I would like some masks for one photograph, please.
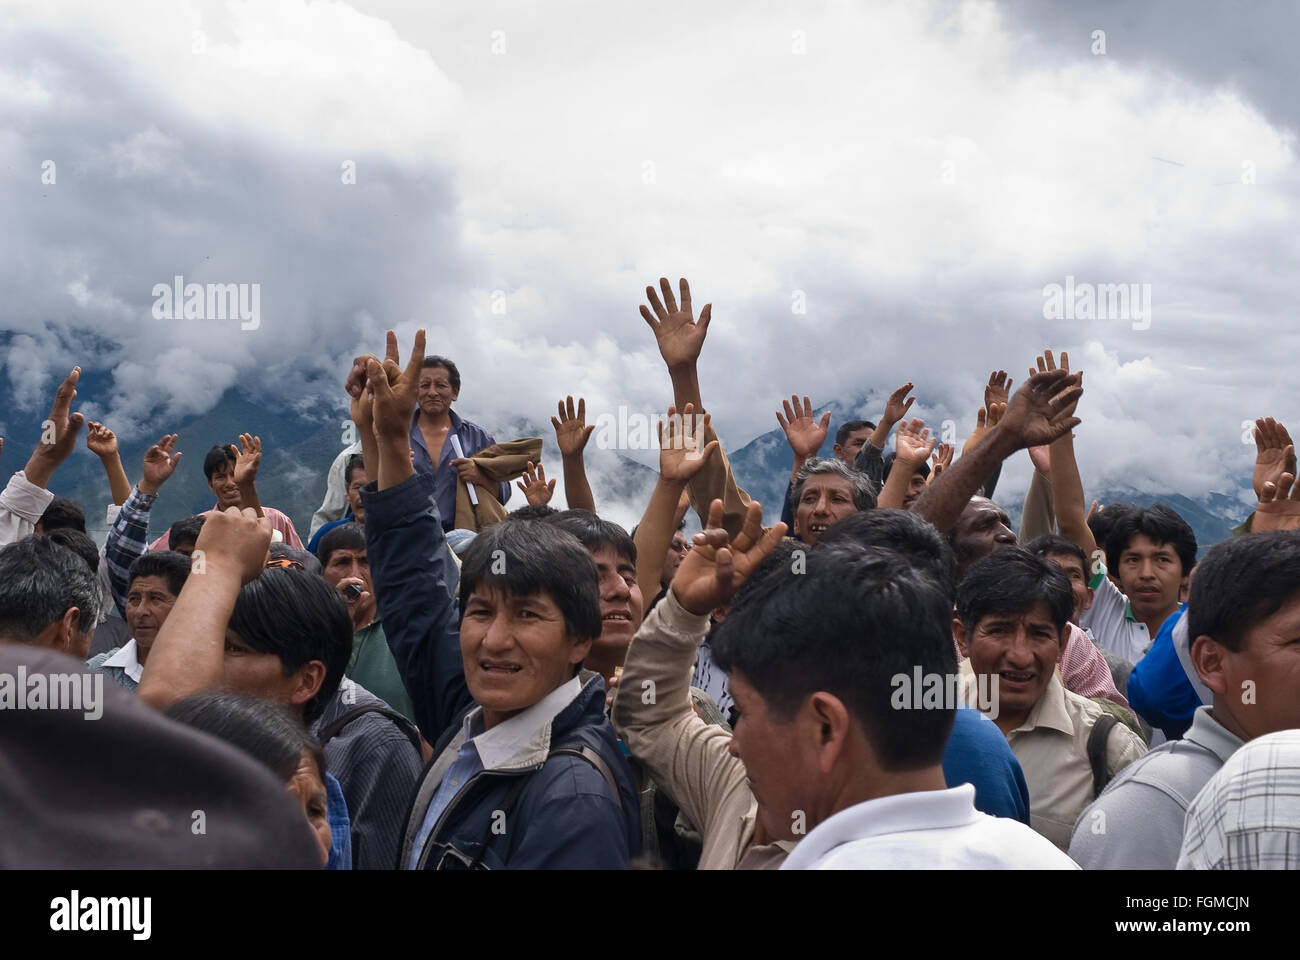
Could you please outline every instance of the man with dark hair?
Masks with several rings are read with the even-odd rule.
[[[517,520],[533,520],[546,519],[564,512],[545,504],[530,504],[519,508],[509,513],[506,519]]]
[[[632,537],[619,525],[603,519],[590,510],[568,510],[549,517],[547,521],[572,534],[587,548],[596,564],[599,581],[601,612],[601,629],[592,642],[591,651],[582,663],[585,668],[596,671],[609,682],[622,665],[632,638],[640,626],[644,612],[644,600],[636,574],[636,548]]]
[[[192,555],[194,547],[206,515],[200,514],[175,521],[169,528],[169,542],[173,551],[187,556]]]
[[[131,565],[122,615],[130,630],[131,639],[125,644],[90,658],[86,663],[91,669],[104,673],[125,689],[134,692],[139,684],[147,657],[160,628],[166,620],[190,573],[191,563],[189,558],[173,551],[157,551],[140,556]]]
[[[177,700],[205,691],[222,689],[279,703],[304,720],[322,744],[331,770],[341,783],[351,821],[353,864],[362,869],[389,868],[395,863],[401,820],[421,766],[418,738],[401,717],[359,685],[343,676],[352,647],[352,629],[344,600],[320,576],[295,568],[267,568],[265,564],[272,528],[250,508],[208,514],[196,546],[204,555],[204,574],[190,577],[157,636],[138,690],[141,699],[163,710]]]
[[[344,673],[414,723],[414,709],[390,650],[376,606],[367,555],[364,528],[355,522],[327,529],[317,547],[324,579],[340,593],[346,603],[353,628],[352,651]]]
[[[73,551],[44,536],[34,535],[0,548],[0,642],[50,648],[84,660],[87,654],[99,612],[99,591],[94,574],[87,569],[86,562]]]
[[[71,550],[83,559],[92,574],[98,574],[99,558],[99,552],[93,541],[85,532],[71,527],[59,527],[49,531],[45,534],[54,542]]]
[[[425,336],[421,329],[405,371],[398,374],[396,337],[388,334],[388,372],[373,355],[356,359],[346,385],[349,394],[370,412],[379,477],[365,489],[367,553],[388,641],[412,699],[421,731],[434,746],[434,759],[416,792],[397,860],[402,867],[420,869],[461,868],[622,867],[639,851],[640,815],[631,773],[604,712],[605,687],[600,675],[580,667],[602,629],[598,579],[592,555],[570,534],[547,521],[502,522],[480,531],[463,555],[458,603],[446,590],[447,553],[433,476],[413,470],[409,454],[412,416],[421,389]]]
[[[274,530],[278,531],[283,542],[292,547],[303,548],[302,543],[290,517],[275,508],[262,506],[255,487],[255,482],[262,455],[262,445],[259,437],[243,434],[239,438],[239,444],[218,444],[213,446],[205,457],[203,468],[210,489],[217,498],[216,505],[204,513],[204,517],[231,508],[251,508],[267,518]],[[150,550],[170,549],[170,530],[149,546]]]
[[[832,524],[857,511],[871,509],[876,506],[877,489],[868,476],[836,459],[810,458],[804,464],[795,479],[790,500],[794,518],[793,534],[811,546]]]
[[[970,680],[966,689],[968,702],[977,701],[1006,736],[1021,765],[1029,785],[1031,820],[1034,829],[1065,850],[1075,818],[1117,772],[1146,751],[1141,738],[1111,717],[1097,704],[1064,688],[1056,670],[1074,601],[1069,582],[1060,568],[1017,546],[994,552],[973,564],[958,587],[956,616],[951,628],[965,661],[960,669]]]
[[[35,526],[35,533],[44,534],[57,529],[71,529],[84,534],[86,530],[85,513],[80,504],[75,501],[55,495]]]
[[[307,546],[309,550],[319,556],[319,545],[323,536],[332,530],[349,523],[365,524],[364,506],[360,498],[360,491],[368,481],[362,455],[354,454],[347,459],[345,466],[344,479],[347,502],[347,508],[342,518],[322,525],[312,534]]]
[[[727,671],[740,713],[729,751],[744,762],[762,830],[772,838],[794,838],[811,828],[782,864],[781,869],[925,868],[1067,868],[1074,866],[1020,823],[978,812],[970,784],[947,788],[941,763],[954,720],[955,703],[895,707],[898,676],[955,676],[956,666],[948,624],[950,604],[943,588],[890,549],[843,544],[829,550],[813,550],[802,576],[769,575],[749,597],[736,602],[714,641],[715,659]]]
[[[1271,732],[1300,728],[1300,618],[1300,537],[1287,533],[1259,533],[1216,544],[1198,565],[1185,618],[1191,642],[1191,657],[1197,677],[1211,693],[1212,702],[1197,709],[1185,738],[1160,745],[1124,772],[1077,820],[1069,852],[1084,868],[1171,869],[1177,864],[1189,803],[1241,744]]]

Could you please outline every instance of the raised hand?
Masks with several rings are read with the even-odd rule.
[[[924,426],[924,421],[914,417],[911,421],[901,424],[896,433],[896,456],[894,469],[898,468],[899,462],[911,465],[912,472],[929,458],[936,445],[937,437],[932,437],[929,429]]]
[[[57,390],[48,418],[42,425],[41,437],[24,471],[28,480],[38,487],[45,487],[54,471],[72,452],[75,447],[77,433],[85,421],[81,412],[69,413],[70,407],[77,394],[76,388],[82,369],[76,365]]]
[[[574,456],[582,453],[595,426],[585,425],[585,398],[579,398],[576,413],[572,396],[568,396],[565,401],[558,401],[558,418],[552,416],[551,420],[562,456]]]
[[[734,593],[778,544],[786,532],[786,525],[780,522],[764,533],[761,525],[762,507],[755,501],[750,501],[741,530],[735,540],[729,543],[726,531],[721,528],[723,505],[721,499],[715,499],[710,506],[705,530],[695,535],[692,548],[681,562],[672,581],[671,589],[678,602],[689,612],[701,615],[729,602]]]
[[[1293,443],[1284,424],[1271,417],[1256,420],[1254,436],[1257,447],[1257,455],[1252,480],[1252,485],[1258,498],[1261,495],[1264,483],[1271,480],[1276,483],[1279,476],[1284,471],[1296,474],[1296,467],[1293,450],[1289,464],[1285,452]]]
[[[535,468],[533,462],[528,461],[522,480],[515,484],[525,496],[530,505],[544,505],[552,499],[556,483],[556,479],[546,480],[543,464],[538,463]]]
[[[172,454],[179,435],[171,434],[164,436],[147,450],[143,458],[142,467],[142,478],[138,486],[141,493],[155,497],[161,485],[172,475],[182,456],[180,452]]]
[[[984,389],[984,406],[987,410],[995,403],[1005,404],[1009,402],[1010,388],[1013,382],[1007,375],[1006,371],[998,370],[991,373],[987,384]]]
[[[1294,461],[1294,448],[1288,447],[1293,464],[1292,471],[1280,474],[1276,481],[1268,480],[1263,483],[1251,530],[1256,533],[1300,530],[1300,484],[1295,484]]]
[[[712,441],[701,449],[700,445],[705,425],[710,422],[710,415],[706,413],[698,424],[694,415],[694,406],[688,402],[681,417],[677,417],[676,407],[669,405],[667,424],[659,423],[658,428],[660,451],[660,474],[663,479],[686,482],[697,473],[704,463],[720,446],[717,440]]]
[[[640,313],[654,332],[661,355],[669,369],[691,366],[698,360],[711,318],[711,303],[703,306],[697,323],[693,314],[689,286],[685,277],[680,280],[681,303],[679,307],[668,278],[661,278],[660,285],[663,295],[662,302],[653,286],[647,286],[646,291],[650,306],[640,305]]]
[[[1060,370],[1066,373],[1070,372],[1068,353],[1061,351],[1059,367],[1054,360],[1052,350],[1045,350],[1043,354],[1037,357],[1036,361],[1038,373],[1054,372]],[[1078,396],[1075,396],[1073,404],[1064,410],[1066,416],[1072,416],[1077,406]],[[1036,371],[1030,368],[1030,377],[1034,376]]]
[[[260,438],[245,433],[239,436],[239,445],[231,444],[230,448],[236,459],[234,470],[234,480],[241,488],[254,484],[259,467],[262,454],[262,446]]]
[[[826,411],[819,422],[814,419],[813,407],[810,398],[805,395],[801,411],[797,396],[792,395],[789,402],[783,401],[784,415],[777,411],[776,416],[796,457],[805,460],[816,455],[827,437],[832,412]]]
[[[1035,469],[1046,478],[1050,480],[1051,474],[1051,468],[1050,445],[1038,445],[1027,448],[1029,455]]]
[[[419,379],[425,352],[426,334],[424,328],[416,331],[412,353],[404,371],[399,367],[399,350],[396,335],[392,330],[387,332],[386,357],[382,364],[372,355],[357,359],[365,362],[364,392],[371,394],[371,412],[374,434],[380,440],[409,442],[410,421],[417,402]],[[355,378],[356,368],[355,363],[346,385],[350,396],[357,397],[363,392],[362,381]]]
[[[1013,395],[998,426],[999,430],[1014,441],[1014,449],[1047,444],[1061,437],[1082,421],[1072,415],[1082,392],[1082,373],[1069,374],[1064,368],[1035,372]]]
[[[195,555],[203,558],[205,576],[219,570],[232,575],[237,574],[242,585],[256,578],[264,568],[272,535],[271,525],[265,517],[258,517],[254,509],[230,507],[224,511],[216,511],[208,514],[195,543]]]
[[[951,465],[955,449],[953,445],[939,442],[932,457],[932,470],[927,482],[932,482],[946,469]]]
[[[97,456],[102,459],[118,454],[118,446],[117,439],[113,431],[99,422],[90,422],[88,426],[87,441],[87,447]]]
[[[914,384],[910,381],[896,389],[890,396],[886,404],[882,419],[892,425],[902,420],[914,402],[915,398],[906,396],[913,388]]]

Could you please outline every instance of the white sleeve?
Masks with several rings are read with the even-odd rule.
[[[54,497],[51,492],[28,481],[21,469],[15,473],[0,495],[0,547],[29,536]]]
[[[308,540],[325,524],[343,518],[347,502],[345,476],[346,463],[350,455],[361,453],[361,445],[358,440],[341,451],[331,465],[327,477],[327,487],[323,502],[311,519]]]

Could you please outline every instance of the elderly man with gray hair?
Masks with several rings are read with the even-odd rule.
[[[791,494],[790,504],[794,517],[793,535],[811,546],[833,524],[855,512],[875,508],[878,491],[876,485],[866,473],[857,470],[834,458],[809,458],[796,475]]]

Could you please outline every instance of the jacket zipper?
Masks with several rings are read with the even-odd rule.
[[[430,850],[437,839],[448,818],[457,808],[476,782],[482,778],[489,776],[497,777],[508,780],[515,776],[533,773],[540,769],[541,765],[507,773],[483,770],[476,773],[464,784],[436,822],[427,839],[416,866],[416,870],[424,870]]]

